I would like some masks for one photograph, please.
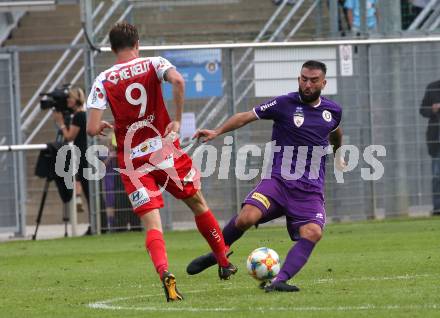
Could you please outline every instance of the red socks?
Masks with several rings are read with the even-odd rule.
[[[146,240],[145,242],[146,248],[157,272],[160,276],[161,280],[164,271],[168,270],[168,263],[165,245],[165,241],[164,241],[162,232],[158,230],[153,229],[148,231],[146,235]]]
[[[196,224],[199,231],[204,237],[210,246],[220,266],[225,267],[229,265],[229,262],[225,254],[226,253],[226,249],[222,233],[215,217],[210,210],[209,210],[195,217]],[[164,271],[168,270],[168,263],[165,244],[162,232],[154,229],[148,231],[146,234],[146,240],[145,242],[146,248],[157,272],[160,276],[162,278]]]
[[[218,223],[215,217],[212,212],[209,210],[199,215],[195,216],[195,220],[197,227],[199,231],[204,237],[208,243],[216,258],[219,265],[225,267],[229,265],[229,262],[225,255],[226,249],[223,237],[222,232],[219,227]]]

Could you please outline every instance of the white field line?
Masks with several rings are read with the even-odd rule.
[[[134,306],[135,307],[114,305],[112,303],[120,301],[129,300],[139,298],[157,297],[158,296],[163,297],[163,294],[156,294],[154,295],[148,295],[128,297],[110,299],[104,301],[92,303],[87,306],[93,309],[110,310],[114,311],[119,310],[148,311],[168,312],[175,311],[198,312],[225,312],[236,311],[246,309],[253,312],[257,311],[262,313],[267,312],[274,312],[293,311],[297,312],[324,311],[359,311],[382,310],[440,310],[440,304],[410,305],[406,305],[402,306],[398,305],[381,305],[367,304],[356,306],[325,306],[321,307],[315,306],[291,307],[250,307],[246,308],[228,307],[204,307],[200,308],[192,307],[182,307],[146,306],[142,307]],[[205,291],[199,290],[197,291],[193,291],[193,293],[202,293]]]
[[[160,311],[165,307],[161,306],[154,306],[136,307],[122,306],[112,305],[112,303],[117,302],[134,299],[141,298],[158,297],[162,297],[165,295],[162,293],[159,294],[143,295],[129,297],[125,297],[115,298],[111,299],[88,304],[88,307],[95,309],[120,310],[148,311]],[[201,312],[224,311],[231,311],[236,310],[233,308],[223,308],[217,307],[211,308],[203,307],[205,308],[179,307],[166,307],[165,311],[178,311]],[[184,293],[189,294],[202,293],[207,292],[204,290],[195,290]]]
[[[332,284],[342,282],[370,281],[403,280],[408,280],[420,278],[427,278],[440,277],[440,274],[419,274],[411,275],[407,274],[407,275],[392,276],[378,277],[368,277],[340,278],[326,278],[311,280],[303,281],[301,280],[295,281],[295,284],[303,286],[308,286],[316,284],[324,284],[328,283]],[[91,287],[78,287],[82,291],[110,290],[114,289],[115,290],[119,288],[126,290],[129,288],[133,289],[156,288],[162,288],[162,284],[156,283],[145,285],[140,284],[124,285],[119,283],[116,285],[111,286]],[[40,288],[32,288],[31,291],[34,292],[49,292],[58,290],[65,289],[65,286],[52,286],[54,287]],[[230,286],[222,286],[218,288],[225,289],[254,289],[255,285],[252,284],[251,286],[244,286],[238,287],[234,285]],[[206,287],[212,286],[210,284],[206,284]]]
[[[248,308],[251,310],[255,310],[263,312],[268,311],[305,311],[303,312],[312,311],[352,311],[375,310],[395,310],[399,309],[410,310],[431,310],[429,309],[440,310],[440,304],[413,305],[406,305],[402,306],[398,305],[381,305],[379,306],[371,304],[364,304],[366,305],[352,306],[327,306],[319,307],[315,306],[305,307],[256,307]]]
[[[127,297],[121,297],[90,303],[86,306],[93,309],[110,310],[156,311],[169,312],[175,311],[198,312],[226,312],[242,310],[246,308],[228,307],[204,307],[200,308],[192,307],[179,307],[149,306],[122,306],[113,304],[118,302],[140,298],[163,297],[163,293],[157,293],[159,294],[142,295]],[[408,305],[403,306],[390,304],[386,305],[363,304],[358,306],[326,306],[320,307],[316,306],[302,307],[251,307],[247,308],[249,311],[268,312],[274,312],[293,311],[297,312],[318,311],[357,311],[380,310],[440,310],[440,304]],[[354,281],[373,281],[396,280],[407,280],[419,278],[425,278],[440,275],[422,274],[416,275],[406,275],[378,277],[366,277],[334,279],[318,279],[311,282],[314,283],[330,283]],[[207,290],[194,290],[184,293],[189,294],[205,293]],[[226,286],[221,289],[237,289],[233,286]],[[238,288],[240,289],[255,288],[254,286]],[[139,288],[139,285],[134,286]]]

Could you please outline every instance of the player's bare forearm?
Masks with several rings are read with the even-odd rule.
[[[184,83],[183,81],[173,85],[173,99],[175,107],[176,107],[174,120],[179,122],[180,124],[181,120],[184,106]]]
[[[112,125],[105,121],[101,120],[103,115],[103,110],[97,109],[90,109],[88,113],[87,127],[86,130],[87,134],[92,137],[94,136],[101,135],[105,135],[102,130],[109,128],[109,129],[113,129]]]
[[[243,112],[235,114],[229,118],[226,122],[217,128],[215,130],[218,135],[220,135],[237,129],[244,126],[249,123],[258,119],[253,111],[249,111],[247,112]]]
[[[100,131],[100,129],[99,131],[101,119],[102,119],[103,111],[98,109],[90,109],[88,112],[87,121],[87,125],[86,130],[88,135],[93,136],[99,135]]]
[[[181,74],[174,69],[170,69],[165,73],[165,78],[172,86],[173,101],[176,108],[175,113],[174,121],[181,122],[184,105],[185,83],[183,78]]]
[[[333,144],[333,153],[336,154],[336,152],[342,145],[343,132],[341,128],[339,126],[338,128],[331,133],[330,132],[329,141],[332,146]]]

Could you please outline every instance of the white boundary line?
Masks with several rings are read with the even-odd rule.
[[[175,311],[196,312],[228,312],[246,309],[246,307],[204,307],[202,308],[188,307],[140,306],[125,306],[115,305],[112,303],[134,299],[156,297],[164,297],[162,292],[157,294],[141,295],[135,296],[114,298],[87,304],[89,308],[101,310],[121,310],[144,311],[171,312]],[[394,304],[385,305],[363,304],[356,306],[330,306],[282,307],[248,307],[248,311],[271,312],[279,312],[292,311],[296,312],[319,311],[357,311],[380,310],[395,310],[399,309],[410,310],[440,310],[440,304],[406,305],[402,306]],[[331,283],[353,281],[371,281],[394,280],[407,280],[425,277],[440,276],[433,274],[420,274],[416,275],[406,275],[379,277],[365,277],[341,279],[318,279],[313,281],[313,283]],[[184,293],[187,294],[203,293],[207,290],[195,290]],[[230,286],[222,289],[232,289]]]
[[[434,278],[436,277],[440,279],[440,274],[417,274],[415,275],[403,275],[395,276],[373,277],[342,278],[320,278],[312,280],[303,281],[301,280],[296,281],[297,285],[308,286],[312,286],[316,284],[336,284],[340,282],[363,281],[375,281],[398,280],[407,280],[419,278]],[[119,284],[115,286],[87,287],[81,287],[80,290],[83,291],[114,290],[120,289],[127,290],[127,288],[142,290],[153,288],[161,289],[162,285],[158,283],[147,284],[143,285],[139,283],[126,286]],[[44,287],[31,288],[30,291],[35,292],[56,292],[65,288],[62,286],[55,286],[51,287]],[[249,284],[253,286],[242,286],[238,287],[231,285],[222,287],[223,290],[234,289],[254,289],[255,285]],[[207,284],[205,285],[200,285],[198,286],[208,288],[212,284]],[[163,295],[161,292],[159,295]]]
[[[322,306],[284,307],[211,307],[198,308],[192,307],[175,307],[153,306],[135,307],[112,305],[113,302],[139,298],[146,298],[154,296],[164,296],[161,294],[157,294],[153,295],[148,295],[116,298],[90,304],[87,306],[93,309],[107,310],[111,310],[115,311],[120,310],[145,311],[170,312],[176,311],[195,312],[221,312],[242,311],[243,309],[247,309],[253,312],[257,311],[262,312],[279,312],[292,311],[299,312],[322,311],[358,311],[381,310],[440,310],[440,304],[408,305],[401,306],[399,305],[383,305],[365,304],[357,306]],[[200,290],[199,293],[203,293],[204,291]]]

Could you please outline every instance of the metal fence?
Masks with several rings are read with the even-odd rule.
[[[24,197],[25,199],[23,171],[20,167],[23,167],[23,155],[19,153],[6,153],[2,152],[0,156],[0,232],[9,231],[13,231],[18,232],[25,222],[22,218],[24,214]],[[15,60],[15,55],[0,54],[0,90],[1,92],[0,105],[2,112],[0,116],[0,145],[22,143],[18,117],[19,92],[17,88],[18,77]]]
[[[359,150],[359,165],[353,170],[344,174],[344,183],[338,183],[335,177],[331,157],[327,166],[326,209],[330,220],[353,220],[411,215],[428,214],[431,208],[431,169],[425,141],[426,120],[419,115],[419,107],[427,84],[437,79],[440,74],[438,53],[440,45],[436,38],[426,44],[422,39],[403,39],[394,41],[380,40],[293,43],[266,45],[232,45],[197,47],[206,51],[194,50],[188,45],[183,51],[176,47],[167,47],[166,51],[158,47],[145,47],[141,54],[145,56],[163,55],[175,59],[179,70],[179,60],[190,60],[196,56],[216,53],[221,58],[217,65],[222,76],[209,78],[212,96],[197,97],[196,92],[187,93],[185,111],[194,115],[197,127],[213,128],[235,112],[246,111],[275,95],[297,90],[297,79],[300,65],[308,58],[320,59],[327,63],[329,84],[324,94],[342,105],[344,112],[342,127],[345,134],[344,143],[356,146]],[[264,152],[264,144],[270,141],[272,123],[261,121],[249,125],[232,134],[233,141],[232,145],[221,138],[211,144],[216,147],[220,162],[220,155],[231,156],[228,179],[219,179],[219,165],[211,176],[203,179],[203,191],[212,209],[222,221],[237,213],[244,196],[258,183],[259,178],[247,181],[236,180],[235,169],[236,151],[246,144],[257,144]],[[167,204],[161,213],[168,228],[186,226],[192,222],[192,215],[186,206],[165,194]],[[365,149],[371,145],[384,145],[387,156],[376,156],[384,168],[383,177],[375,181],[362,180],[362,169],[372,168],[364,158]],[[115,209],[122,224],[129,224],[130,207],[119,183],[118,193],[121,207]],[[209,66],[201,59],[190,66],[184,65],[180,70],[186,77],[188,91],[197,85],[194,73],[201,62],[204,68]],[[111,66],[111,53],[104,53],[95,58],[96,74]],[[247,156],[246,169],[262,169],[262,157]],[[101,197],[102,212],[105,213],[105,191]],[[172,115],[172,102],[168,100],[169,109]],[[107,222],[103,221],[102,226],[105,231]],[[207,164],[203,161],[202,169]]]
[[[296,90],[299,67],[308,58],[320,59],[327,63],[329,84],[324,93],[342,105],[344,112],[342,127],[345,134],[344,143],[356,146],[359,150],[359,165],[353,170],[344,174],[344,183],[337,183],[330,155],[327,168],[326,209],[330,220],[353,220],[412,215],[427,215],[432,208],[431,159],[427,152],[425,137],[427,120],[419,115],[419,108],[427,85],[438,79],[440,72],[437,53],[440,48],[440,38],[418,38],[414,39],[395,39],[254,44],[234,44],[190,46],[143,47],[142,56],[162,55],[173,61],[181,72],[186,74],[187,90],[185,109],[187,121],[183,123],[187,137],[194,128],[214,128],[235,112],[248,110],[276,95]],[[271,123],[259,120],[231,134],[233,142],[221,138],[211,144],[217,149],[218,163],[222,159],[231,164],[218,165],[211,176],[203,179],[203,191],[212,209],[222,222],[238,211],[243,199],[259,178],[246,181],[235,178],[237,151],[245,144],[256,144],[264,151],[265,144],[270,140]],[[26,152],[26,160],[18,153],[0,153],[6,164],[2,165],[2,228],[8,228],[34,224],[42,193],[44,181],[34,176],[38,151]],[[99,212],[96,224],[103,232],[140,228],[139,220],[134,216],[119,176],[111,169],[115,164],[114,159],[108,158],[109,170],[113,172],[91,188],[99,191],[93,195],[92,210]],[[26,54],[14,52],[5,56],[5,63],[12,61],[4,75],[4,109],[9,109],[12,100],[19,105],[20,92],[13,89],[21,85],[9,85],[20,79],[16,67],[26,61]],[[166,204],[162,212],[163,222],[168,229],[194,226],[192,214],[185,205],[165,194]],[[371,168],[364,158],[364,151],[370,145],[384,145],[387,156],[377,157],[384,167],[384,176],[375,181],[366,181],[361,178],[363,168]],[[63,208],[55,187],[51,185],[44,215],[44,223],[63,223]],[[3,112],[4,144],[22,143],[29,132],[22,139],[12,124],[19,114]],[[112,65],[114,58],[106,48],[95,57],[93,73],[97,74]],[[57,132],[50,120],[36,136],[32,143],[50,142]],[[248,155],[245,169],[262,169],[262,157]],[[204,71],[203,92],[197,92],[198,83],[195,73]],[[173,106],[165,83],[163,92],[172,115]],[[78,214],[78,223],[88,223],[87,206],[85,212]],[[95,141],[101,144],[111,145],[111,139]],[[69,83],[69,76],[76,76],[76,70],[63,78]],[[106,118],[111,120],[111,114],[107,111]],[[207,62],[206,56],[215,59]],[[207,166],[203,160],[202,171]],[[183,60],[192,60],[188,65]]]

